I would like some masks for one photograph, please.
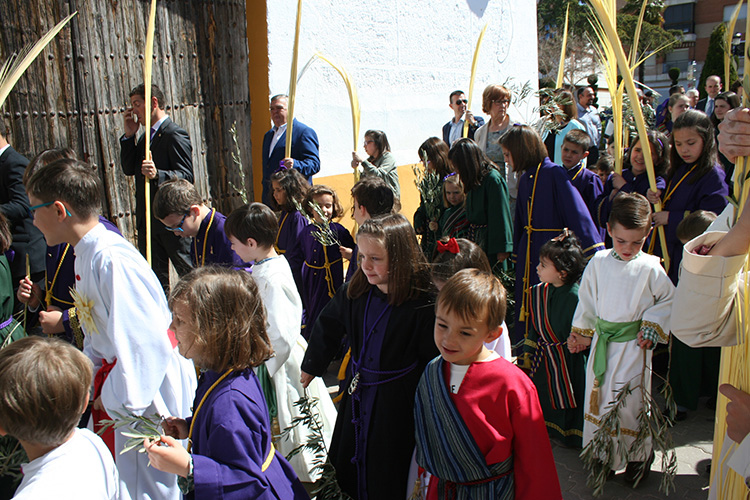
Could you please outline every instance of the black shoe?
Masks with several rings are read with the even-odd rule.
[[[634,484],[640,471],[643,470],[643,474],[639,481],[647,479],[650,473],[650,469],[655,457],[653,452],[653,450],[645,462],[628,462],[623,478],[629,484]]]

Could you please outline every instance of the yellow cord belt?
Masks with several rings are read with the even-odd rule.
[[[281,249],[278,244],[280,235],[285,222],[289,215],[289,212],[286,212],[280,223],[275,242],[274,243],[274,247],[277,253],[280,254],[284,254],[286,251],[286,249]]]
[[[674,186],[674,187],[670,189],[671,185],[667,187],[666,194],[662,202],[663,209],[666,209],[666,205],[676,190],[681,184],[693,171],[697,167],[697,163],[687,171],[679,180]],[[648,253],[652,255],[655,248],[656,237],[653,234],[649,243]],[[667,256],[663,256],[664,258],[669,257]]]
[[[75,304],[70,301],[65,301],[58,298],[53,295],[53,290],[60,271],[63,263],[66,257],[68,251],[70,247],[70,244],[66,244],[65,248],[59,262],[53,278],[51,282],[48,281],[48,276],[47,278],[45,269],[45,280],[46,284],[45,301],[47,307],[52,306],[52,300],[54,299],[63,304],[72,306]]]
[[[335,294],[335,289],[331,269],[332,265],[342,261],[342,257],[330,263],[327,252],[326,247],[323,247],[324,253],[325,262],[323,266],[315,266],[310,264],[306,261],[303,263],[307,266],[312,269],[320,270],[325,269],[325,278],[327,282],[328,292],[329,297],[332,298]]]
[[[207,240],[208,234],[216,213],[216,210],[212,210],[211,215],[204,234],[204,238],[202,252],[202,256],[201,260],[198,259],[197,248],[196,244],[195,251],[196,263],[197,267],[201,267],[205,265],[206,254]]]

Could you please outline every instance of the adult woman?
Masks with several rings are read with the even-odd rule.
[[[453,171],[449,158],[449,148],[445,142],[436,137],[430,137],[418,149],[420,161],[424,162],[425,156],[427,162],[425,167],[428,172],[433,172],[437,175],[439,180],[434,191],[436,197],[434,203],[436,210],[434,214],[428,214],[424,197],[421,196],[420,205],[414,215],[414,227],[417,234],[422,235],[421,242],[421,247],[429,262],[436,247],[438,223],[444,210],[442,199],[442,187],[443,179]]]
[[[475,133],[474,139],[481,151],[485,153],[489,160],[497,166],[498,170],[506,181],[511,199],[515,200],[516,194],[516,178],[510,170],[506,168],[503,154],[498,142],[500,138],[510,125],[510,119],[507,113],[511,102],[511,92],[505,87],[501,85],[490,85],[485,88],[482,97],[482,111],[490,116],[490,120],[478,129]]]
[[[669,137],[672,130],[673,124],[678,117],[688,109],[690,108],[690,100],[685,94],[673,94],[668,101],[667,110],[667,115],[664,121],[658,126],[657,130]]]
[[[395,197],[400,199],[400,189],[397,169],[395,159],[390,151],[390,146],[386,135],[383,131],[377,130],[368,130],[365,134],[364,148],[369,157],[365,161],[355,150],[352,154],[353,159],[351,163],[353,169],[357,169],[361,166],[363,176],[373,175],[382,178],[394,193]]]
[[[721,146],[718,143],[718,137],[719,133],[718,126],[724,119],[727,112],[740,106],[740,97],[733,92],[728,91],[718,94],[714,102],[714,109],[710,118],[713,125],[715,134],[717,139],[717,146]],[[734,163],[725,156],[719,151],[719,160],[723,167],[726,175],[726,181],[730,189],[730,193],[732,192],[733,182]]]
[[[560,112],[554,114],[552,119],[556,122],[553,128],[546,133],[544,139],[544,143],[547,149],[548,156],[556,165],[562,165],[562,160],[561,151],[565,136],[572,130],[581,130],[586,132],[585,126],[577,120],[577,108],[572,93],[564,90],[556,91],[555,105]]]

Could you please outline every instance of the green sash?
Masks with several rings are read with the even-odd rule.
[[[599,337],[597,341],[594,353],[593,370],[596,381],[595,386],[599,386],[607,369],[607,347],[610,342],[627,342],[636,339],[641,327],[641,320],[630,322],[610,322],[597,318],[596,325],[596,331]]]

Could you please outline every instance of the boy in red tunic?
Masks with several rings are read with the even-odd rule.
[[[505,291],[498,278],[475,269],[466,269],[459,272],[448,281],[438,295],[435,328],[435,341],[441,355],[428,365],[420,381],[416,394],[415,413],[418,464],[432,475],[427,495],[431,499],[443,498],[548,499],[562,499],[561,492],[549,440],[535,387],[523,371],[483,346],[500,335],[506,307]]]

